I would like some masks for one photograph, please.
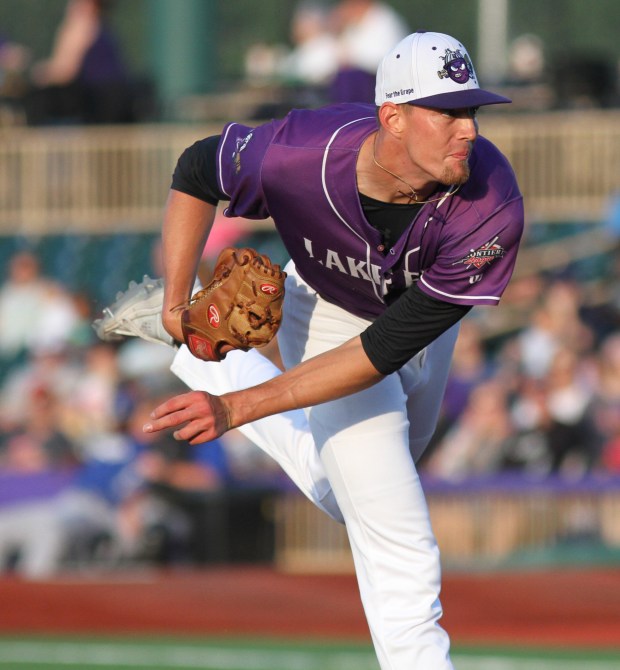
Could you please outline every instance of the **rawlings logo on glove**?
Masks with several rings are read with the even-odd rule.
[[[226,248],[220,254],[216,262],[213,276],[209,284],[192,296],[188,303],[178,307],[182,310],[182,327],[185,341],[193,355],[203,360],[218,361],[223,360],[222,348],[226,345],[246,351],[250,348],[257,348],[265,345],[273,339],[281,323],[285,274],[277,264],[272,264],[269,258],[250,248]]]

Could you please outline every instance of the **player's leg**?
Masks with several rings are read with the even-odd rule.
[[[451,668],[448,636],[438,623],[441,616],[439,551],[431,528],[426,501],[409,448],[409,422],[406,397],[399,375],[393,374],[367,391],[308,409],[310,427],[347,527],[362,600],[381,667],[387,670],[447,670]],[[287,367],[334,347],[359,333],[365,326],[365,322],[320,299],[291,272],[287,287],[287,310],[280,334],[282,356]]]
[[[312,437],[305,413],[301,410],[295,410],[265,418],[243,426],[238,429],[246,437],[278,462],[283,469],[303,493],[322,510],[337,521],[342,522],[342,516],[336,503]],[[222,362],[207,362],[195,358],[186,346],[182,346],[173,361],[170,370],[192,390],[202,390],[218,395],[260,384],[279,374],[281,370],[255,350],[247,352],[231,351]]]
[[[407,408],[410,425],[410,449],[416,463],[429,443],[435,431],[446,386],[456,340],[459,332],[460,324],[456,324],[428,346],[422,354],[400,370],[399,374],[404,391],[407,397]]]

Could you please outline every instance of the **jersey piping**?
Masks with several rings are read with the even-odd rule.
[[[220,190],[230,198],[232,196],[226,190],[224,186],[223,179],[223,175],[222,154],[226,139],[232,127],[239,124],[232,123],[228,126],[220,144],[220,149],[218,155],[218,180],[220,184]]]
[[[366,239],[354,230],[351,227],[343,216],[339,212],[330,196],[326,179],[326,169],[330,148],[339,133],[345,128],[349,126],[373,118],[371,117],[362,117],[364,118],[354,120],[347,123],[335,130],[326,146],[323,157],[321,178],[324,193],[330,207],[335,214],[352,233],[366,245],[366,253],[367,271],[370,276],[372,274],[371,265],[370,245]],[[372,287],[376,297],[381,300],[376,284],[372,281]]]
[[[420,282],[433,292],[446,297],[458,300],[490,300],[499,301],[501,297],[497,296],[488,296],[484,295],[478,296],[461,296],[449,293],[436,289],[425,280],[423,274],[420,278]]]

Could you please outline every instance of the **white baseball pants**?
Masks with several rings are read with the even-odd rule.
[[[455,325],[400,370],[369,389],[336,401],[267,418],[239,428],[244,434],[278,462],[306,496],[335,520],[346,523],[361,597],[381,670],[451,670],[448,636],[438,623],[442,613],[439,599],[441,576],[438,548],[430,524],[428,510],[414,461],[423,451],[434,432],[458,329]],[[287,368],[337,346],[362,332],[369,323],[321,299],[296,273],[294,266],[289,262],[283,322],[278,337],[282,358]],[[172,365],[172,370],[188,387],[219,394],[252,386],[279,374],[279,370],[256,351],[229,353],[221,364],[198,361],[182,346]]]

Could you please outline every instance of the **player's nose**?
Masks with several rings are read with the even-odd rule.
[[[478,122],[475,116],[471,115],[467,115],[459,119],[460,124],[459,127],[462,139],[469,141],[474,141],[478,134]]]

